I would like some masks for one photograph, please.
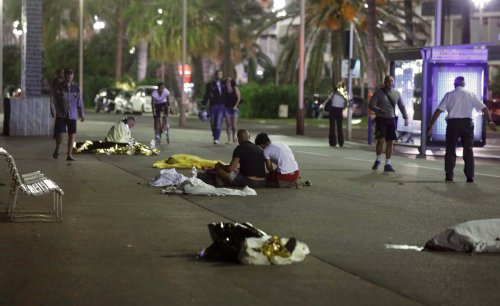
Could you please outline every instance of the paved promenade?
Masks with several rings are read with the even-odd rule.
[[[477,149],[476,183],[466,184],[461,159],[457,162],[456,183],[445,183],[441,150],[436,147],[427,159],[417,158],[413,149],[399,148],[393,162],[396,174],[370,170],[374,157],[374,147],[366,145],[361,137],[346,143],[344,148],[329,148],[326,127],[306,128],[306,136],[293,136],[296,127],[241,120],[240,128],[248,128],[253,136],[266,130],[273,141],[288,143],[296,155],[303,177],[311,181],[313,186],[300,189],[259,189],[257,197],[215,197],[162,195],[160,190],[149,187],[147,182],[160,172],[152,167],[154,161],[178,153],[194,154],[208,159],[229,160],[235,145],[213,145],[207,123],[189,118],[188,128],[178,130],[175,118],[172,124],[170,145],[162,144],[160,156],[75,155],[77,162],[51,159],[54,143],[50,137],[0,137],[0,145],[13,154],[22,172],[40,170],[59,184],[64,191],[64,223],[11,223],[3,218],[0,222],[0,305],[498,305],[500,298],[500,256],[421,252],[387,247],[393,245],[418,247],[447,227],[468,220],[500,217],[500,163],[496,133],[487,148]],[[285,266],[247,266],[198,260],[195,254],[211,243],[207,223],[220,222],[249,222],[271,234],[295,238],[308,244],[311,253],[303,262]],[[111,125],[120,119],[118,115],[88,114],[86,122],[78,124],[77,140],[102,139]],[[152,117],[137,116],[138,123],[132,132],[136,140],[148,144],[152,137]],[[0,207],[5,208],[10,181],[6,165],[0,161]],[[22,195],[19,205],[48,205],[52,197],[29,198]]]

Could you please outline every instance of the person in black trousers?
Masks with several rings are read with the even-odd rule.
[[[344,142],[343,127],[343,110],[346,106],[347,102],[344,96],[340,94],[338,87],[336,87],[331,98],[327,103],[331,104],[330,105],[328,110],[329,112],[329,145],[335,147],[338,143],[340,147],[343,147]],[[340,83],[339,86],[343,86]]]
[[[458,76],[454,81],[455,90],[446,93],[433,115],[427,129],[427,133],[430,137],[432,133],[432,127],[442,112],[447,111],[448,113],[446,119],[447,125],[446,130],[445,177],[445,181],[453,182],[456,157],[456,148],[459,137],[463,146],[464,172],[469,183],[474,182],[474,158],[473,153],[474,135],[473,108],[477,111],[482,111],[491,129],[496,131],[496,127],[487,108],[481,100],[474,94],[464,89],[465,85],[465,80],[463,76]]]

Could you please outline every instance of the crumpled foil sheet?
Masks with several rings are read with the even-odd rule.
[[[159,149],[153,149],[143,144],[138,142],[134,142],[131,144],[117,143],[98,141],[93,141],[87,140],[82,143],[77,143],[74,152],[77,153],[91,153],[111,155],[143,155],[147,156],[154,155],[159,155],[160,151]]]

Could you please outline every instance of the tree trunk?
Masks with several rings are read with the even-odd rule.
[[[232,19],[231,21],[232,15],[231,17],[232,11],[232,4],[231,4],[233,0],[226,0],[225,2],[223,14],[224,17],[223,36],[224,43],[223,48],[223,61],[222,66],[224,77],[231,76],[233,71],[231,60],[231,43],[230,38]]]
[[[138,47],[138,62],[137,77],[137,81],[139,82],[145,79],[147,74],[148,58],[148,42],[146,39],[142,39]]]
[[[462,29],[461,27],[462,44],[470,44],[470,2],[468,1],[461,1],[461,13],[462,17],[461,19]]]
[[[124,31],[125,29],[123,20],[122,13],[120,6],[118,6],[116,15],[117,19],[116,48],[116,55],[115,76],[115,80],[117,81],[121,78],[122,72],[122,59],[123,53],[122,55],[123,47]]]
[[[204,92],[205,88],[204,86],[203,69],[203,61],[201,56],[193,56],[191,57],[192,67],[192,81],[194,84],[194,96],[200,96],[205,93]]]
[[[406,37],[405,41],[407,45],[411,47],[412,46],[414,45],[413,36],[413,24],[412,20],[413,20],[412,0],[404,0],[405,23],[405,29],[406,29],[408,33],[406,33],[405,37]]]

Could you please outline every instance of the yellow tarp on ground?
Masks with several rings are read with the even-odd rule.
[[[162,169],[179,168],[184,168],[189,169],[194,166],[198,169],[205,168],[213,168],[218,161],[223,164],[227,164],[223,162],[218,160],[209,160],[203,159],[197,156],[186,154],[174,154],[166,160],[159,160],[153,163],[153,167]]]

